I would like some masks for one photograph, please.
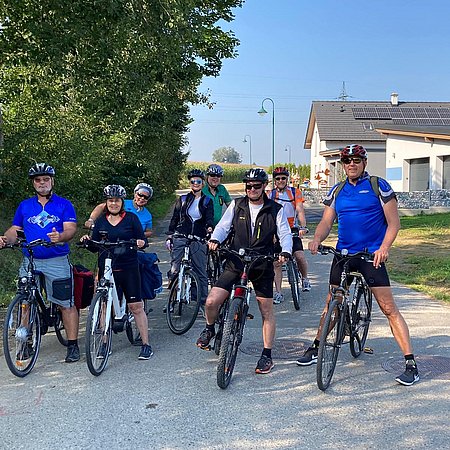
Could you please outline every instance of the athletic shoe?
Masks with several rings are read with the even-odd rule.
[[[311,284],[308,278],[303,278],[302,283],[302,291],[310,291],[311,289]]]
[[[105,358],[107,354],[107,345],[106,343],[102,343],[102,344],[98,351],[97,355],[97,359],[105,359]],[[109,352],[109,355],[113,354],[112,353],[111,349]]]
[[[153,352],[151,346],[146,344],[145,344],[141,346],[141,351],[138,357],[139,360],[148,360],[153,356]]]
[[[74,362],[79,361],[80,357],[80,353],[79,348],[77,344],[72,344],[74,345],[69,345],[67,349],[67,354],[65,360],[65,362],[70,363]]]
[[[302,366],[308,366],[317,363],[318,353],[318,348],[314,347],[309,347],[300,358],[296,361],[297,365]]]
[[[209,348],[209,344],[211,340],[215,335],[215,331],[207,328],[205,328],[201,333],[199,337],[196,342],[196,345],[200,348],[204,349],[208,349]]]
[[[395,380],[399,383],[406,386],[410,386],[414,384],[415,382],[419,381],[419,375],[418,371],[417,366],[414,360],[408,360],[406,363],[406,368],[403,374],[399,375]]]
[[[264,355],[262,355],[259,360],[255,369],[255,373],[260,374],[266,374],[270,372],[274,366],[272,359]]]
[[[284,301],[284,297],[283,294],[279,293],[280,292],[275,292],[273,299],[273,304],[279,304]]]

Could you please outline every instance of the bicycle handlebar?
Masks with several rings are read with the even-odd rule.
[[[0,249],[4,249],[8,248],[12,249],[16,248],[27,249],[31,249],[38,246],[49,247],[57,246],[61,246],[65,244],[64,242],[58,242],[56,243],[42,239],[38,239],[28,242],[25,241],[27,240],[20,239],[16,242],[11,244],[6,244],[2,247]]]
[[[205,244],[207,243],[207,240],[205,238],[201,238],[195,235],[189,234],[179,233],[177,232],[172,235],[172,238],[184,238],[190,241],[196,241]]]
[[[361,258],[368,262],[372,262],[375,256],[374,253],[372,253],[365,251],[358,252],[353,254],[349,254],[347,249],[343,249],[339,251],[335,248],[331,246],[319,245],[317,250],[319,254],[325,255],[331,252],[334,255],[343,257],[348,258]]]
[[[137,247],[137,239],[124,240],[120,240],[115,242],[111,242],[106,240],[97,241],[90,239],[85,239],[84,241],[76,243],[75,245],[80,248],[88,248],[91,244],[99,248],[107,249],[130,246],[131,249],[137,249],[142,247]],[[143,248],[147,247],[149,243],[146,243]]]
[[[265,260],[273,262],[275,260],[274,256],[268,255],[264,255],[256,254],[253,249],[246,248],[242,248],[238,251],[223,247],[218,249],[218,251],[226,256],[227,255],[235,256],[245,263],[251,263],[253,266],[257,261],[261,260]]]

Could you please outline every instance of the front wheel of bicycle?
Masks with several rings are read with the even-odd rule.
[[[360,355],[364,348],[369,329],[371,319],[372,301],[372,293],[367,284],[360,279],[357,279],[355,286],[354,296],[350,315],[351,319],[350,351],[353,357],[357,358]]]
[[[320,390],[326,390],[330,384],[335,368],[342,340],[345,314],[343,314],[342,307],[339,301],[335,299],[330,301],[328,308],[322,327],[318,352],[317,369],[317,383]]]
[[[94,376],[99,376],[105,368],[111,351],[112,329],[112,324],[111,315],[107,316],[106,312],[107,306],[107,294],[104,292],[99,292],[95,294],[89,309],[86,326],[86,337],[85,341],[86,359],[89,370]]]
[[[294,304],[294,308],[299,311],[300,307],[300,301],[302,289],[300,284],[301,282],[296,262],[292,260],[289,260],[286,265],[287,265],[287,271],[288,281],[290,285],[291,289],[292,299]]]
[[[236,360],[239,344],[239,336],[241,332],[242,315],[244,299],[240,297],[236,297],[231,300],[227,315],[226,316],[221,341],[217,373],[217,384],[222,389],[226,389],[230,383]]]
[[[41,340],[40,313],[37,304],[34,300],[28,301],[27,296],[19,294],[14,297],[7,310],[3,330],[3,348],[6,362],[11,372],[18,377],[24,377],[31,372],[36,362],[39,352]]]
[[[168,304],[166,310],[166,317],[169,328],[174,334],[180,335],[186,333],[193,325],[197,317],[200,306],[200,283],[197,274],[193,271],[188,269],[183,272],[180,285],[178,278],[173,282],[170,291]]]
[[[60,311],[59,307],[55,307],[55,333],[59,342],[64,346],[67,347],[68,345],[68,340],[66,331],[63,322],[61,310]]]

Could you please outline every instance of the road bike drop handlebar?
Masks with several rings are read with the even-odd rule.
[[[350,255],[347,249],[338,250],[331,246],[319,245],[317,250],[319,254],[326,255],[329,253],[342,257],[350,259],[353,258],[359,258],[363,259],[367,262],[373,262],[375,255],[372,253],[365,251],[358,252]]]

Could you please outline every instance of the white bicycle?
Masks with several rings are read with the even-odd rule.
[[[125,296],[119,297],[113,275],[112,264],[115,249],[124,248],[137,249],[136,239],[109,242],[106,236],[102,236],[102,241],[88,240],[76,245],[83,248],[95,247],[101,252],[106,252],[105,267],[103,277],[98,281],[94,297],[90,306],[86,327],[85,347],[87,364],[90,372],[96,376],[100,375],[106,367],[111,350],[112,338],[112,332],[117,333],[125,330],[131,345],[140,344],[140,334],[132,314],[128,311]]]

